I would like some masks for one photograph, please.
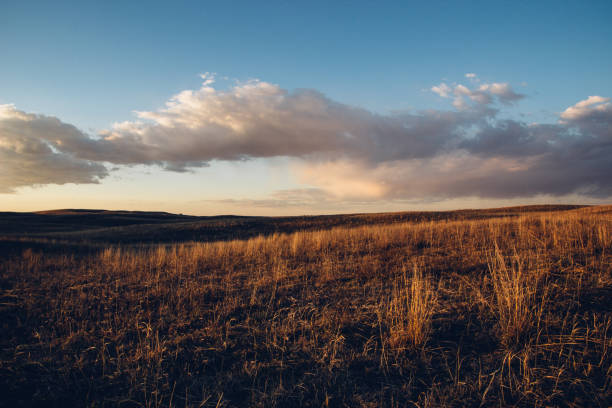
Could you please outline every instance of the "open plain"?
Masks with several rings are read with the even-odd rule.
[[[276,218],[256,217],[190,217],[167,214],[68,210],[43,213],[4,213],[0,219],[0,382],[2,406],[182,407],[399,406],[609,406],[612,396],[612,207],[536,206],[488,210]]]

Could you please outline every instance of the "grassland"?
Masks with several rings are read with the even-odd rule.
[[[531,207],[477,211],[284,218],[232,217],[188,219],[170,215],[118,214],[89,223],[46,221],[51,227],[36,227],[47,214],[32,215],[28,225],[19,214],[8,214],[0,225],[0,323],[0,405],[5,406],[238,407],[348,406],[353,407],[526,406],[609,406],[612,399],[612,206],[592,207]],[[87,216],[77,213],[58,213],[54,216]]]

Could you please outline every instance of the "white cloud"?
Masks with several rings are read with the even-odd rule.
[[[478,105],[483,106],[491,104],[496,101],[506,104],[511,103],[523,98],[525,96],[515,92],[508,83],[484,83],[473,90],[462,84],[458,84],[452,89],[444,84],[431,88],[433,91],[443,97],[449,97],[451,92],[454,96],[453,105],[456,109],[463,110],[468,109],[471,107],[468,101],[472,101]],[[446,88],[440,88],[444,85]]]
[[[445,98],[449,97],[452,90],[446,83],[442,83],[440,84],[432,87],[431,90],[432,91],[437,94],[441,97]]]
[[[594,96],[590,96],[585,100],[583,100],[568,108],[560,114],[561,119],[568,121],[573,121],[582,120],[598,116],[608,115],[608,117],[612,117],[612,105],[609,97]]]
[[[472,91],[465,86],[461,84],[457,84],[454,90],[454,94],[457,96],[470,96],[472,93]]]
[[[478,76],[474,73],[466,73],[465,76],[466,78],[471,79],[476,79],[477,77]]]
[[[479,87],[479,91],[484,92],[489,92],[494,95],[498,97],[502,102],[507,103],[522,99],[524,95],[515,92],[512,88],[508,83],[492,83],[490,84],[484,84]]]

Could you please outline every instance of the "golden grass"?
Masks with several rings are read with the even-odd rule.
[[[543,271],[536,265],[528,265],[529,260],[523,259],[517,252],[507,260],[496,247],[495,251],[488,261],[488,267],[493,287],[494,298],[491,306],[497,316],[501,339],[505,346],[510,347],[523,344],[533,328],[538,326],[546,299],[546,285],[541,283]],[[545,288],[540,290],[541,285]]]
[[[431,323],[435,305],[435,292],[428,278],[423,276],[419,268],[415,265],[411,277],[408,277],[405,268],[402,276],[395,280],[388,308],[387,317],[390,334],[389,341],[392,347],[407,347],[415,349],[424,346],[429,338],[431,331]]]
[[[83,253],[27,251],[0,261],[0,389],[4,390],[0,406],[36,405],[149,407],[296,406],[606,406],[612,396],[611,313],[612,279],[612,206],[533,214],[509,218],[375,225],[270,235],[235,241],[132,246],[118,245]]]

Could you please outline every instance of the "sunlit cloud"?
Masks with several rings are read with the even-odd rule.
[[[223,90],[215,88],[214,76],[204,73],[200,89],[181,91],[156,111],[136,111],[136,120],[117,123],[94,137],[55,118],[23,112],[5,104],[0,110],[0,152],[2,171],[0,190],[7,192],[21,186],[52,183],[96,183],[108,174],[107,165],[155,165],[173,171],[183,171],[208,165],[212,161],[238,161],[282,157],[289,158],[289,168],[298,184],[304,186],[295,202],[357,200],[447,199],[461,197],[505,198],[576,194],[591,197],[612,196],[612,137],[609,125],[612,121],[610,98],[592,96],[568,108],[560,114],[558,123],[530,124],[504,117],[503,110],[506,105],[517,103],[525,97],[506,82],[477,83],[472,86],[441,83],[430,90],[453,103],[454,109],[392,114],[381,114],[334,101],[316,90],[286,90],[277,85],[257,80],[244,82]],[[469,80],[477,79],[476,74],[465,74]],[[289,200],[275,195],[270,200]]]
[[[611,98],[598,96],[589,96],[588,98],[579,102],[563,111],[560,116],[563,121],[579,121],[591,119],[607,122],[609,122],[612,117],[612,103],[610,103]]]
[[[0,105],[0,193],[12,192],[19,187],[35,185],[77,183],[96,183],[108,174],[104,165],[79,158],[73,154],[62,150],[63,141],[75,138],[86,138],[83,134],[73,126],[49,116],[30,114],[18,110],[12,105]]]
[[[464,110],[486,106],[498,102],[507,105],[515,102],[525,97],[525,95],[518,93],[513,90],[512,86],[507,83],[484,83],[474,88],[470,88],[462,84],[457,84],[451,87],[445,83],[441,83],[432,87],[431,91],[443,98],[449,98],[454,97],[453,106],[459,110]],[[474,82],[477,78],[475,74],[466,74],[465,76]]]
[[[437,94],[441,97],[445,98],[449,97],[452,92],[452,88],[450,87],[445,83],[441,83],[441,84],[432,87],[431,90],[432,91]]]

